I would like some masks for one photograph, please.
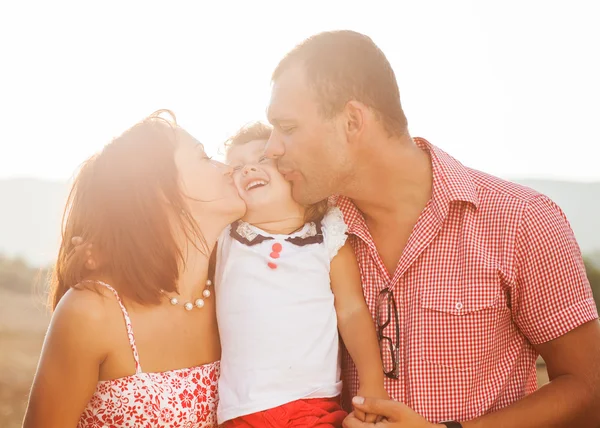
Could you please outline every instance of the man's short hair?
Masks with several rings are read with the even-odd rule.
[[[405,134],[407,130],[407,121],[401,106],[399,91],[394,71],[384,54],[368,36],[352,31],[345,30],[319,33],[307,39],[290,51],[279,63],[272,75],[273,83],[277,80],[285,70],[296,64],[303,65],[310,85],[315,91],[322,105],[325,117],[331,117],[342,110],[348,101],[357,100],[373,109],[389,134],[397,136]]]

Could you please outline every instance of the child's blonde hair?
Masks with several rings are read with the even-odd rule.
[[[244,126],[238,130],[236,134],[229,138],[224,144],[226,154],[231,147],[240,146],[256,140],[269,140],[272,132],[272,127],[262,122],[254,122]],[[326,199],[306,207],[304,222],[311,222],[320,223],[328,209],[328,201]]]

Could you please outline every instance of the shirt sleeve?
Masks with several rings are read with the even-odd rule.
[[[511,295],[513,317],[517,325],[532,344],[544,343],[557,338],[585,323],[598,318],[598,314],[579,247],[569,224],[563,212],[555,203],[545,196],[540,195],[530,202],[524,213],[515,249],[515,272],[516,286]]]
[[[349,229],[344,221],[343,215],[340,209],[335,207],[329,209],[322,220],[323,236],[324,243],[327,249],[330,261],[336,256],[340,248],[345,244],[347,237],[346,231]]]

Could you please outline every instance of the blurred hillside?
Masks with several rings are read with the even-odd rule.
[[[0,253],[21,257],[35,265],[43,265],[51,263],[55,257],[59,239],[60,222],[64,205],[69,190],[67,182],[53,182],[30,179],[14,179],[10,180],[0,180],[0,199],[2,206],[0,213]],[[549,196],[564,210],[571,224],[583,253],[590,253],[600,249],[600,222],[597,217],[600,212],[600,183],[583,183],[537,180],[520,180],[519,182]]]

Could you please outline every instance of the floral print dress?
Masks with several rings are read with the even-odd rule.
[[[96,389],[80,418],[77,428],[168,427],[201,428],[212,428],[217,426],[216,411],[218,400],[217,386],[220,368],[219,361],[199,366],[156,373],[146,373],[142,371],[129,316],[116,291],[108,284],[99,282],[114,294],[120,306],[126,323],[129,340],[136,366],[136,374],[117,379],[101,381],[97,384]]]

